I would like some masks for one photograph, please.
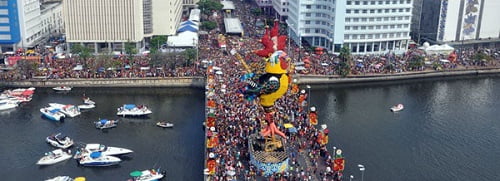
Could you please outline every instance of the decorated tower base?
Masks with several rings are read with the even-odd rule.
[[[263,137],[258,134],[250,135],[248,143],[250,156],[250,163],[254,166],[260,171],[261,175],[267,177],[272,175],[276,173],[283,173],[288,170],[289,166],[288,165],[289,160],[288,155],[289,155],[285,148],[286,148],[284,140],[280,137],[275,137],[273,144],[269,144],[269,137]],[[274,150],[270,151],[271,148],[275,148]]]

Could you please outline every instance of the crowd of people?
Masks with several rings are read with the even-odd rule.
[[[253,71],[258,72],[259,66],[264,60],[253,53],[254,50],[261,49],[260,37],[253,36],[255,30],[247,29],[251,32],[244,36],[232,35],[225,35],[226,49],[218,47],[218,32],[213,32],[207,37],[207,41],[200,41],[200,59],[210,60],[207,85],[207,101],[216,103],[215,109],[216,123],[214,128],[206,127],[207,139],[216,133],[219,144],[212,148],[207,148],[205,156],[216,160],[215,174],[206,176],[211,180],[250,180],[263,179],[261,170],[249,163],[250,155],[248,140],[250,135],[259,134],[263,124],[265,111],[257,101],[245,99],[243,88],[248,84],[239,78],[247,71],[237,59],[228,52],[234,50],[240,53],[245,60],[249,60]],[[287,135],[285,146],[288,150],[290,161],[288,170],[282,173],[277,173],[269,177],[269,180],[339,180],[341,176],[339,172],[332,171],[332,157],[324,145],[320,145],[316,140],[319,130],[308,122],[308,104],[298,104],[300,93],[289,90],[284,96],[275,103],[275,119],[280,130]],[[251,8],[248,3],[234,2],[237,7],[248,7],[234,10],[230,15],[236,17],[240,17],[243,24],[252,24],[254,20],[248,13]],[[298,132],[291,132],[283,127],[284,123],[290,123],[296,128]],[[234,174],[229,174],[234,170]],[[223,73],[214,73],[218,71]],[[216,71],[213,67],[217,67]]]

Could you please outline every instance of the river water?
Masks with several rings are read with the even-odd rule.
[[[166,170],[168,180],[202,180],[204,138],[201,124],[204,118],[204,97],[203,90],[189,89],[166,89],[139,88],[127,89],[109,88],[103,89],[77,88],[66,94],[55,93],[50,89],[38,88],[32,101],[12,111],[0,113],[0,172],[3,180],[40,180],[59,175],[84,176],[89,180],[126,180],[131,171],[159,167]],[[487,181],[500,179],[500,102],[500,78],[495,77],[405,81],[399,82],[362,84],[357,86],[349,85],[314,86],[311,90],[311,103],[317,107],[320,124],[328,124],[330,131],[329,151],[334,146],[341,148],[347,160],[345,173],[347,177],[354,174],[355,180],[361,180],[362,175],[365,180],[481,180]],[[73,138],[79,143],[101,143],[107,145],[132,149],[135,152],[125,157],[119,165],[105,168],[79,167],[73,159],[50,166],[40,167],[35,165],[37,160],[53,148],[44,141],[45,137],[55,132],[62,132]],[[62,123],[50,121],[42,118],[39,109],[51,102],[70,104],[80,104],[83,92],[97,103],[97,108],[74,118],[68,118]],[[96,130],[92,123],[100,118],[114,119],[118,107],[125,103],[148,104],[154,112],[148,119],[139,119],[121,118],[118,127],[105,131]],[[158,120],[167,120],[176,124],[173,129],[164,129],[154,126]],[[391,113],[388,108],[402,102],[406,107],[401,113]],[[362,174],[357,167],[358,163],[364,165],[366,169]]]
[[[0,139],[0,174],[3,180],[42,180],[60,175],[67,175],[73,177],[84,176],[89,180],[127,180],[130,172],[136,170],[142,170],[159,167],[167,171],[167,180],[202,180],[203,167],[204,145],[202,123],[204,119],[204,90],[186,89],[174,89],[170,88],[158,89],[146,88],[142,89],[134,88],[125,89],[111,88],[102,89],[98,88],[75,88],[67,94],[56,93],[50,89],[38,88],[31,102],[25,104],[10,112],[0,112]],[[56,132],[61,132],[72,138],[80,144],[87,143],[100,143],[105,145],[132,149],[135,152],[122,158],[120,165],[103,168],[80,167],[73,159],[53,165],[40,167],[35,164],[45,153],[55,149],[45,142],[45,137]],[[82,104],[81,98],[84,93],[96,102],[96,108],[74,118],[67,118],[62,123],[51,121],[41,117],[40,108],[52,102],[67,104]],[[146,119],[140,119],[120,118],[115,116],[117,108],[126,103],[145,104],[149,106],[154,113]],[[118,127],[103,131],[96,129],[92,123],[100,118],[121,119]],[[175,124],[174,128],[170,129],[159,128],[154,124],[159,120],[165,120]]]
[[[500,105],[500,78],[489,77],[477,78],[472,78],[429,80],[418,80],[399,82],[366,84],[361,86],[313,86],[311,93],[311,103],[317,107],[320,123],[327,124],[331,131],[329,135],[330,140],[329,145],[330,151],[334,146],[342,148],[347,161],[345,173],[347,178],[352,174],[357,181],[363,179],[380,181],[385,180],[463,180],[488,181],[500,179]],[[390,112],[388,108],[399,103],[405,104],[405,108],[402,112],[394,113]],[[363,174],[358,168],[358,164],[362,164],[366,169]]]

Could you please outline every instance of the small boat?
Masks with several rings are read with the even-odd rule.
[[[90,97],[84,97],[83,99],[84,103],[89,105],[93,105],[96,103],[89,98]]]
[[[81,113],[78,107],[73,105],[68,104],[68,105],[61,104],[57,103],[49,103],[49,107],[50,106],[54,108],[60,109],[61,112],[70,117],[74,117],[80,115]]]
[[[53,90],[58,91],[69,91],[73,88],[69,87],[63,86],[60,86],[52,88]]]
[[[40,159],[37,163],[37,165],[50,165],[66,160],[72,158],[71,151],[64,151],[60,149],[57,149],[52,151],[44,154],[46,155]]]
[[[136,106],[135,104],[126,104],[121,107],[116,110],[118,110],[117,115],[120,116],[144,116],[150,114],[152,114],[152,112],[148,107],[144,105],[140,105]]]
[[[119,164],[121,161],[121,159],[116,157],[102,154],[102,152],[91,152],[91,153],[81,158],[80,157],[79,163],[80,165],[87,166],[109,166]]]
[[[403,104],[398,104],[394,106],[389,109],[393,112],[397,112],[403,110],[404,108]]]
[[[95,108],[95,105],[93,104],[82,104],[84,105],[80,105],[76,106],[81,110],[84,110],[91,109]]]
[[[156,125],[160,127],[167,128],[171,128],[175,125],[172,123],[170,123],[162,121],[163,122],[157,122]]]
[[[8,100],[1,100],[0,103],[0,111],[11,109],[18,107],[18,103],[13,101],[11,101],[7,99]]]
[[[74,141],[70,138],[60,133],[56,133],[58,134],[49,135],[51,136],[46,137],[46,142],[47,142],[53,146],[58,148],[62,148],[64,149],[68,148],[74,144]]]
[[[159,169],[156,170],[152,169],[150,170],[138,171],[134,171],[130,173],[130,176],[133,177],[132,181],[153,181],[162,179],[165,175],[165,173],[167,172],[163,171],[161,173]]]
[[[53,178],[51,178],[44,181],[73,181],[75,180],[68,176],[58,176]]]
[[[58,121],[59,121],[65,117],[65,115],[59,111],[61,110],[59,109],[58,109],[50,107],[44,107],[46,108],[41,108],[40,111],[45,117],[51,120]]]
[[[118,120],[110,120],[106,119],[102,119],[99,121],[95,122],[95,124],[96,128],[100,129],[104,129],[116,127],[118,122]]]
[[[87,144],[85,147],[85,151],[90,152],[102,152],[103,155],[121,155],[128,154],[133,152],[132,150],[123,148],[115,147],[109,147],[102,144]]]

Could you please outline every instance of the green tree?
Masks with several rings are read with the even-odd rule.
[[[91,49],[87,47],[80,44],[72,44],[71,47],[71,53],[76,55],[83,60],[83,65],[87,66],[87,59],[92,56],[91,51]]]
[[[254,16],[258,16],[262,15],[262,9],[260,8],[253,8],[252,10],[251,8],[251,12]]]
[[[166,65],[167,65],[167,57],[165,53],[159,52],[153,52],[149,55],[151,59],[150,62],[150,64],[154,67],[160,67]]]
[[[340,60],[339,66],[337,70],[340,76],[345,77],[350,73],[351,69],[351,65],[352,57],[351,52],[348,46],[345,45],[341,48],[339,56]]]
[[[476,62],[485,61],[483,62],[488,62],[492,60],[492,57],[483,52],[478,52],[474,55],[473,60]]]
[[[198,4],[198,8],[202,10],[200,11],[204,14],[209,15],[211,15],[212,10],[213,11],[218,11],[222,10],[223,6],[221,3],[211,0],[202,0],[197,3]]]
[[[201,26],[202,28],[209,31],[215,29],[217,27],[217,23],[212,21],[204,21]]]
[[[128,58],[131,62],[132,61],[135,54],[137,54],[138,50],[136,48],[135,43],[129,42],[128,41],[125,45],[125,51],[128,56]]]
[[[408,63],[408,68],[411,70],[419,70],[417,69],[421,67],[424,66],[424,57],[419,55],[411,57]]]
[[[25,75],[27,79],[28,78],[32,78],[31,76],[36,74],[38,70],[38,64],[37,62],[23,59],[22,59],[18,61],[15,66],[17,71],[20,75],[21,76]]]
[[[186,66],[187,66],[191,65],[192,61],[196,58],[197,54],[197,50],[193,48],[188,48],[190,49],[186,49],[183,53],[183,55],[186,61]]]
[[[150,47],[151,53],[154,53],[158,51],[158,50],[161,46],[162,45],[166,43],[168,38],[166,37],[168,36],[161,35],[159,36],[153,36],[151,39],[150,43]]]

